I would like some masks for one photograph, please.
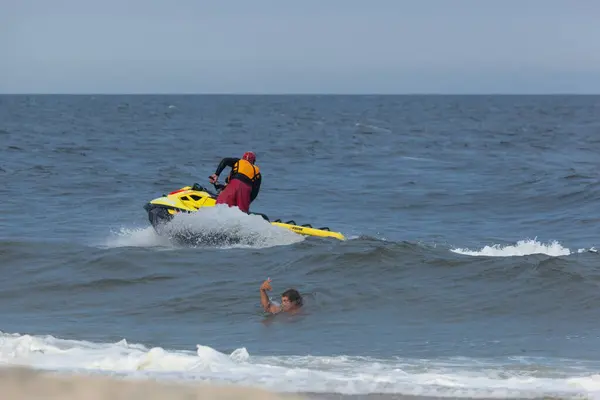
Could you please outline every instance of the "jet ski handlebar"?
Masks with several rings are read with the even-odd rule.
[[[204,191],[212,195],[216,195],[225,188],[225,185],[214,182],[213,185],[215,187],[216,193],[211,192],[209,189],[195,182],[192,186],[192,190],[203,191]]]

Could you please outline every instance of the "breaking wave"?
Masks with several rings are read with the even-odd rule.
[[[44,370],[120,376],[119,377],[165,381],[186,381],[256,387],[281,392],[359,394],[396,394],[422,396],[487,398],[537,398],[545,396],[576,397],[584,395],[600,397],[600,376],[597,372],[599,366],[597,362],[574,361],[567,359],[559,359],[528,357],[500,357],[492,359],[457,358],[415,359],[392,356],[385,358],[366,357],[293,355],[285,356],[251,355],[244,346],[226,353],[199,343],[191,350],[173,350],[129,342],[125,339],[112,343],[97,343],[79,340],[65,340],[48,335],[42,336],[0,333],[0,363],[10,366],[25,366]]]

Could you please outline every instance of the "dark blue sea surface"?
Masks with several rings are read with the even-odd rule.
[[[600,257],[596,250],[600,243],[600,96],[50,96],[6,96],[0,96],[0,354],[0,362],[47,369],[258,386],[274,390],[326,396],[343,395],[505,398],[600,397]],[[240,241],[181,243],[155,233],[142,206],[150,200],[194,182],[209,187],[208,178],[223,157],[239,157],[247,150],[255,151],[264,182],[251,211],[341,232],[347,240],[305,237],[224,205],[177,217],[177,222],[198,233],[234,234]],[[274,301],[287,287],[297,288],[305,298],[302,314],[265,317],[259,305],[259,285],[270,276]]]

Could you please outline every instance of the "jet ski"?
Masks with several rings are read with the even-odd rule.
[[[148,214],[149,221],[157,233],[161,233],[161,227],[169,222],[179,213],[191,213],[196,212],[201,208],[215,206],[218,194],[196,183],[192,186],[186,186],[154,199],[143,206]],[[280,219],[271,221],[268,216],[262,213],[251,212],[248,214],[258,215],[273,225],[288,229],[298,234],[308,236],[336,238],[334,239],[345,240],[345,237],[339,232],[332,231],[327,227],[316,228],[308,224],[298,225],[293,219],[285,222]],[[221,190],[224,186],[215,183],[215,189]]]

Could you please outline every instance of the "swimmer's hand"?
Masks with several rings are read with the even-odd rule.
[[[272,290],[271,283],[271,278],[269,278],[263,282],[260,288],[260,290],[270,291]]]

